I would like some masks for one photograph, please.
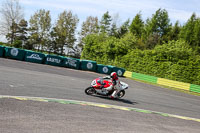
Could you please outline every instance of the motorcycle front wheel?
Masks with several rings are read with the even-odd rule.
[[[125,92],[126,91],[122,90],[118,92],[117,95],[118,98],[122,98],[125,94]]]
[[[95,93],[95,89],[93,87],[89,87],[85,89],[85,93],[88,95],[96,94]]]

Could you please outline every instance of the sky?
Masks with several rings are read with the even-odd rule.
[[[59,14],[63,12],[64,10],[69,11],[70,9],[73,13],[73,14],[78,16],[79,20],[78,29],[80,29],[82,22],[85,21],[88,16],[98,17],[100,19],[105,12],[108,11],[111,16],[118,16],[118,23],[119,25],[126,21],[128,19],[132,20],[135,16],[137,13],[141,12],[143,21],[144,21],[148,18],[151,18],[152,16],[159,8],[166,9],[168,12],[169,17],[172,23],[174,23],[178,20],[182,25],[187,22],[187,21],[191,16],[194,11],[199,17],[200,15],[200,1],[198,0],[19,0],[20,4],[24,9],[25,19],[29,20],[31,16],[32,15],[37,11],[41,9],[50,10],[51,15],[52,19],[52,23],[55,23],[56,19],[57,19]],[[3,0],[0,0],[0,4]],[[1,39],[3,37],[0,37],[0,41]]]

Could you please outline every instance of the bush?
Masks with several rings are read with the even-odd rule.
[[[105,35],[91,35],[86,37],[84,49],[82,53],[82,59],[87,59],[97,61],[97,63],[107,65],[111,65],[124,68],[127,70],[134,72],[150,75],[163,78],[185,82],[196,84],[200,84],[200,58],[196,52],[184,41],[179,40],[177,41],[171,41],[167,43],[162,45],[158,45],[152,50],[143,50],[139,49],[136,38],[130,34],[126,34],[123,38],[119,39],[112,37],[108,37]]]

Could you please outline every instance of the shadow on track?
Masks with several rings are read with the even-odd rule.
[[[139,103],[135,102],[125,99],[112,99],[106,96],[94,95],[89,95],[92,96],[104,99],[115,101],[124,103],[134,105],[138,104]]]

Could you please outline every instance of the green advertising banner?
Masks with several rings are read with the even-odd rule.
[[[97,64],[96,61],[85,60],[81,60],[81,69],[84,70],[97,72],[96,71]]]
[[[120,77],[122,77],[125,72],[125,69],[116,67],[114,66],[110,66],[113,68],[112,71],[118,73],[116,74]]]
[[[45,64],[56,66],[62,66],[63,57],[54,55],[46,55]]]
[[[16,48],[9,47],[5,47],[5,57],[12,58],[13,59],[22,60],[23,62],[25,54],[25,50],[20,49]]]
[[[0,45],[0,57],[3,57],[4,53],[4,47]]]
[[[42,64],[45,57],[45,54],[40,53],[31,51],[26,51],[25,60],[25,61],[34,63],[38,63]]]
[[[97,72],[99,73],[106,74],[110,74],[112,71],[113,67],[100,64],[97,64]]]
[[[78,59],[66,57],[63,59],[63,66],[66,67],[76,69],[80,69],[80,60]]]

